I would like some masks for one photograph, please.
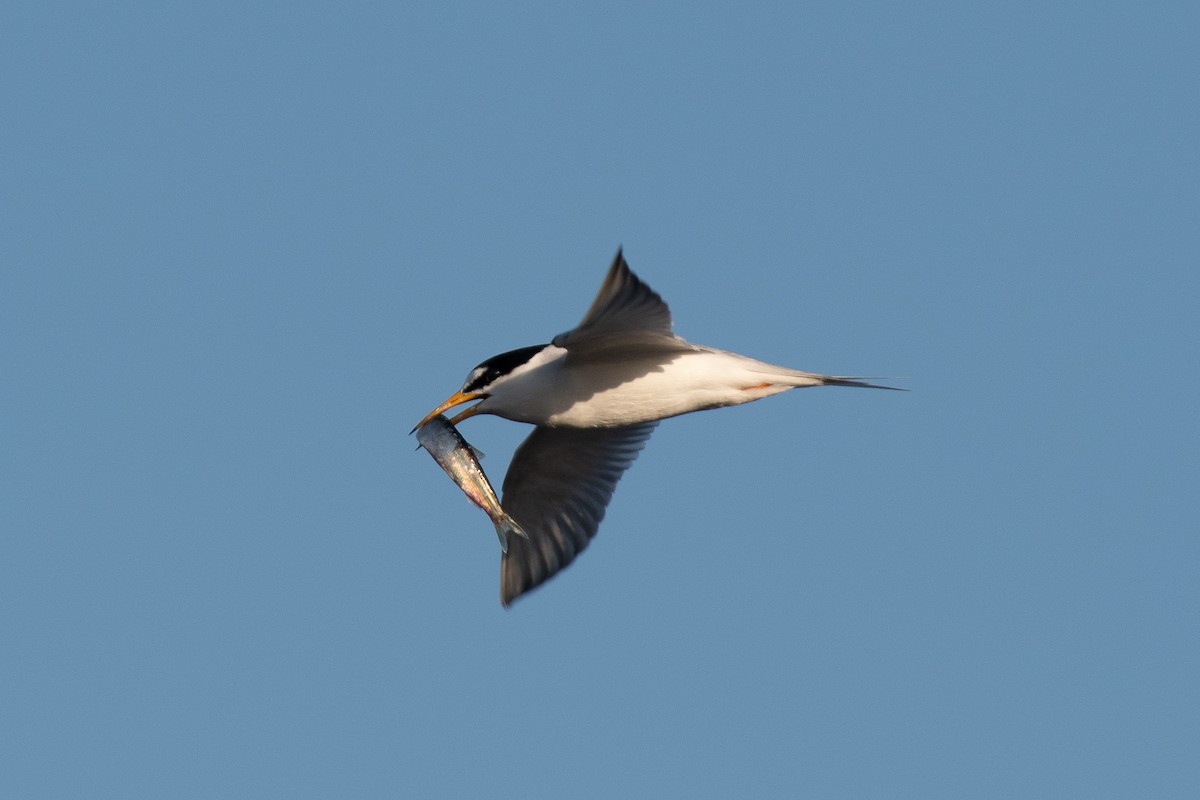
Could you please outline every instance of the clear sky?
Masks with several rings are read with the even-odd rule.
[[[1200,792],[1200,444],[1197,305],[1200,298],[1200,16],[1194,3],[781,3],[5,4],[0,21],[0,791],[3,798],[758,797],[875,798],[1183,798]],[[912,393],[814,389],[664,422],[619,487],[597,539],[570,569],[505,612],[498,603],[498,547],[492,527],[406,434],[486,356],[546,340],[580,320],[619,244],[635,270],[670,302],[681,336],[803,370],[892,377]],[[480,417],[462,426],[497,484],[526,426]]]

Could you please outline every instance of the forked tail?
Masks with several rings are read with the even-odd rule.
[[[872,379],[867,379],[859,377],[835,376],[817,376],[822,380],[821,385],[838,386],[845,386],[861,388],[883,389],[897,391],[909,391],[900,387],[888,386],[867,382]]]
[[[776,385],[794,388],[822,386],[841,386],[890,390],[897,391],[909,391],[903,388],[871,383],[875,379],[861,376],[832,376],[764,364],[761,368],[754,371],[771,377]]]
[[[747,370],[748,376],[763,376],[765,382],[761,385],[748,385],[746,389],[769,389],[762,395],[773,394],[788,388],[796,388],[822,386],[842,386],[900,391],[908,391],[902,388],[872,383],[875,377],[855,376],[834,376],[788,368],[731,354],[726,354],[737,360],[738,365]],[[775,387],[772,392],[769,387]]]

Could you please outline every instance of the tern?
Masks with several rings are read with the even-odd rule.
[[[632,272],[619,249],[596,297],[577,327],[554,337],[550,343],[525,347],[491,357],[471,370],[462,388],[423,418],[414,431],[452,408],[479,401],[449,420],[454,425],[482,413],[536,426],[513,455],[502,485],[502,508],[522,525],[529,538],[512,538],[501,562],[500,599],[505,607],[570,564],[595,535],[619,480],[643,448],[659,420],[700,410],[739,405],[800,387],[837,386],[889,389],[857,377],[824,375],[772,365],[744,356],[688,342],[674,334],[671,313],[662,298]]]

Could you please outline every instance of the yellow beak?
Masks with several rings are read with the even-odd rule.
[[[468,402],[483,398],[485,394],[477,392],[465,393],[460,391],[454,394],[427,415],[412,429],[411,433],[426,424],[432,419],[450,409]],[[453,417],[449,422],[456,425],[463,420],[477,413],[477,407],[472,407]]]

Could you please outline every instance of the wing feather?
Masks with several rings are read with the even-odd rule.
[[[513,537],[501,561],[501,601],[504,606],[544,582],[571,563],[595,535],[618,481],[644,446],[657,422],[649,422],[625,427],[589,429],[537,427],[517,449],[504,480],[502,507],[522,525],[530,539]]]
[[[671,314],[668,306],[661,297],[631,271],[621,251],[619,249],[595,299],[577,327],[554,338],[553,344],[570,349],[592,339],[603,339],[616,334],[635,332],[642,335],[656,335],[673,339]]]

